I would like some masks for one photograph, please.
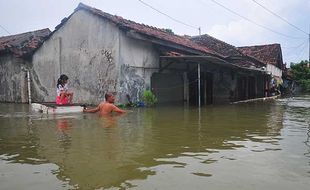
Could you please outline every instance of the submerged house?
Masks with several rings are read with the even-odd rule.
[[[269,77],[266,87],[269,91],[266,92],[266,96],[270,95],[270,87],[273,85],[278,85],[283,83],[282,78],[282,74],[286,67],[284,63],[283,62],[282,56],[282,52],[280,44],[269,44],[265,45],[261,45],[251,46],[239,47],[238,49],[244,53],[245,54],[253,57],[265,64],[264,66]]]
[[[184,85],[188,83],[184,77],[184,72],[191,70],[197,70],[197,64],[190,64],[183,61],[175,65],[170,61],[166,62],[162,56],[170,52],[178,52],[187,55],[198,55],[209,56],[209,60],[221,60],[221,56],[205,47],[199,45],[184,37],[175,35],[162,29],[136,23],[122,18],[118,16],[114,16],[83,4],[79,4],[75,11],[59,25],[49,38],[36,52],[33,57],[33,68],[32,73],[38,77],[40,83],[34,84],[33,86],[40,96],[36,101],[55,101],[56,93],[55,89],[57,79],[60,74],[64,73],[68,75],[70,79],[70,87],[75,93],[74,101],[79,102],[84,102],[96,104],[104,99],[104,93],[108,91],[117,92],[119,102],[124,103],[128,102],[127,97],[130,97],[131,101],[139,101],[143,90],[148,89],[152,89],[157,96],[160,102],[181,102],[188,98]]]
[[[0,102],[27,102],[28,100],[27,73],[27,71],[31,66],[33,52],[41,45],[51,32],[48,28],[40,30],[9,36],[0,37]]]
[[[252,57],[245,55],[238,49],[214,38],[212,43],[202,41],[206,36],[193,37],[179,36],[165,30],[133,22],[118,16],[114,16],[99,10],[80,3],[73,13],[67,18],[63,19],[50,36],[36,52],[33,56],[31,74],[37,77],[32,87],[36,91],[37,97],[36,101],[55,101],[56,93],[56,82],[60,74],[65,73],[70,77],[70,87],[75,93],[75,102],[96,104],[104,99],[104,93],[108,91],[117,92],[118,102],[127,103],[129,97],[133,102],[140,101],[142,92],[146,89],[151,89],[158,98],[160,103],[169,102],[187,102],[200,105],[207,104],[228,102],[264,96],[264,78],[266,74],[260,61]]]
[[[135,102],[141,101],[141,96],[144,90],[152,90],[158,98],[159,103],[174,102],[185,102],[197,105],[231,102],[265,96],[266,86],[270,77],[266,70],[266,62],[254,55],[244,52],[242,48],[238,48],[212,37],[208,35],[203,35],[191,37],[175,35],[171,31],[141,24],[112,15],[80,3],[70,16],[62,20],[52,33],[46,28],[34,37],[28,37],[32,45],[21,56],[7,49],[13,56],[26,61],[26,67],[19,67],[30,72],[31,82],[31,92],[34,102],[54,102],[56,95],[56,85],[58,77],[62,74],[69,75],[69,87],[74,93],[74,102],[96,104],[103,100],[105,92],[116,92],[119,103],[125,104],[130,101]],[[19,75],[23,80],[18,85],[25,85],[18,88],[7,87],[13,92],[4,91],[1,101],[11,101],[26,102],[25,72]],[[9,84],[8,77],[1,76],[1,87]],[[18,97],[7,100],[17,90],[22,91]],[[4,65],[13,65],[1,60],[1,73],[5,71]],[[25,40],[15,41],[25,45]],[[29,46],[19,45],[20,49]]]

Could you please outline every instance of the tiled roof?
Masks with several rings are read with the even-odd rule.
[[[82,3],[81,2],[75,10],[76,11],[81,10],[85,10],[90,12],[101,17],[109,20],[114,23],[119,27],[122,29],[127,30],[132,30],[140,34],[155,38],[161,40],[163,40],[169,43],[178,45],[198,51],[202,53],[211,54],[216,55],[222,57],[219,54],[209,49],[208,47],[202,46],[190,40],[190,39],[183,36],[176,35],[159,28],[137,23],[123,18],[119,16],[112,15],[104,12],[100,10],[86,5]]]
[[[280,44],[269,44],[267,45],[248,46],[237,48],[240,50],[245,54],[253,57],[266,64],[270,64],[275,65],[277,66],[279,58],[281,62],[282,65],[282,53]]]
[[[227,57],[230,56],[242,56],[242,54],[240,50],[239,50],[234,46],[222,41],[215,38],[209,35],[205,34],[204,35],[196,36],[191,37],[191,40],[210,49],[223,55]]]
[[[13,54],[18,57],[20,57],[28,55],[34,52],[44,41],[49,35],[52,32],[47,28],[45,29],[30,32],[13,35],[8,36],[0,37],[0,54],[12,53]]]
[[[227,61],[237,65],[241,67],[248,68],[259,68],[265,65],[264,63],[254,57],[250,55],[245,54],[240,50],[236,47],[232,45],[206,34],[203,35],[191,37],[191,40],[214,51],[219,53],[224,56],[225,56]]]

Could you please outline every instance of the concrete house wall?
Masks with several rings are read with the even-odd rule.
[[[152,88],[158,98],[159,103],[172,102],[185,102],[188,100],[193,104],[197,104],[198,95],[198,91],[197,87],[198,85],[197,72],[197,64],[190,64],[188,69],[186,72],[186,63],[178,62],[180,63],[175,63],[166,70],[168,71],[161,73],[155,73],[152,77]],[[212,96],[212,103],[218,104],[219,103],[226,103],[231,102],[230,95],[231,97],[230,91],[235,91],[237,84],[237,72],[225,67],[219,66],[215,64],[201,64],[201,89],[202,93],[201,96],[203,104],[207,103],[206,99],[209,94],[208,90],[211,90]],[[205,77],[209,74],[212,78],[209,84],[207,81],[210,80]],[[206,85],[210,85],[211,82],[211,88]],[[179,69],[184,69],[182,71]],[[178,68],[180,71],[177,71]],[[235,75],[232,77],[231,75]]]
[[[104,92],[118,92],[118,97],[121,103],[127,103],[126,95],[128,94],[134,101],[138,99],[142,90],[150,85],[149,76],[153,73],[139,68],[158,65],[158,56],[151,44],[129,38],[116,26],[110,22],[96,15],[90,13],[84,10],[79,10],[74,13],[36,52],[33,57],[32,75],[36,78],[33,85],[38,95],[34,101],[44,101],[46,102],[55,101],[56,95],[56,86],[57,80],[61,73],[69,76],[69,87],[74,93],[74,102],[97,104],[104,99]]]
[[[213,102],[216,103],[230,102],[230,91],[232,90],[234,91],[236,87],[236,79],[237,77],[235,72],[233,72],[229,69],[221,68],[219,68],[215,70],[212,70],[213,76]],[[231,74],[233,73],[233,79],[231,75]]]
[[[151,77],[153,73],[158,71],[159,63],[159,52],[153,46],[151,43],[133,39],[128,37],[122,32],[120,32],[120,41],[119,62],[120,70],[118,95],[119,93],[119,101],[123,103],[128,102],[126,95],[128,94],[133,102],[140,101],[141,95],[145,89],[151,89]]]
[[[30,63],[20,58],[17,58],[10,54],[6,55],[0,56],[0,102],[27,102],[27,85],[26,72],[21,68],[26,68]]]
[[[281,78],[282,76],[282,70],[274,65],[270,64],[267,64],[266,67],[266,71],[272,75],[272,76],[276,76]]]

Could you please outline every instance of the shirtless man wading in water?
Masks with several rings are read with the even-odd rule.
[[[88,113],[93,113],[100,112],[100,115],[106,115],[110,114],[114,112],[119,113],[126,113],[127,111],[121,109],[114,105],[115,98],[113,94],[109,93],[106,93],[105,96],[105,102],[102,102],[95,108],[88,109],[86,108],[82,111]]]

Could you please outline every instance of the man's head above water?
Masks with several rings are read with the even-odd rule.
[[[83,111],[83,112],[92,113],[100,112],[101,115],[105,115],[113,113],[113,112],[118,113],[125,113],[128,111],[124,110],[123,110],[114,105],[115,98],[115,94],[117,93],[113,93],[107,92],[105,95],[105,102],[101,102],[96,108],[92,108],[88,109],[86,107]]]
[[[108,92],[108,93],[105,94],[105,98],[106,102],[110,103],[114,103],[115,99],[115,97],[113,93]]]

